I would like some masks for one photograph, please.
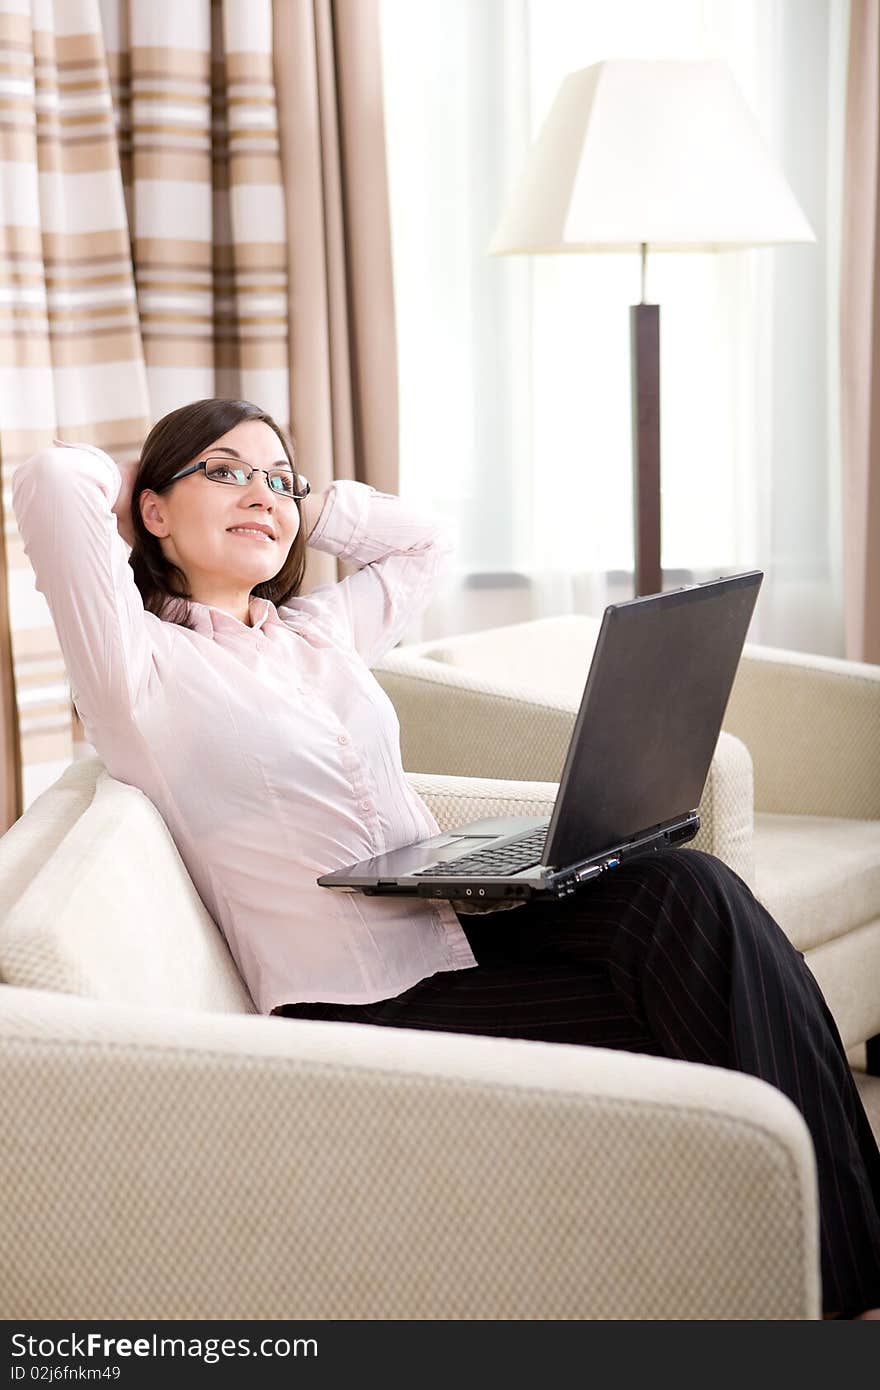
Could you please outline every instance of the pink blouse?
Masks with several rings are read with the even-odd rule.
[[[312,1001],[364,1003],[395,996],[435,972],[477,965],[452,905],[407,896],[383,898],[320,888],[317,875],[437,833],[437,821],[404,777],[395,709],[370,670],[429,602],[453,546],[443,522],[357,481],[334,482],[308,544],[364,567],[349,577],[277,607],[265,599],[250,599],[251,627],[213,606],[192,603],[195,632],[145,611],[112,510],[123,480],[115,462],[99,448],[61,445],[38,452],[15,470],[11,499],[26,551],[50,610],[85,731],[112,777],[142,789],[161,813],[203,902],[222,932],[260,1013],[282,1004]]]

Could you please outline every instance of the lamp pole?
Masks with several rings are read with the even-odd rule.
[[[659,305],[644,303],[647,243],[641,243],[641,302],[630,307],[634,541],[634,593],[638,596],[660,592],[662,588],[661,553],[660,423]]]

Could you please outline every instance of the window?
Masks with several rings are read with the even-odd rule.
[[[715,254],[648,254],[646,299],[661,304],[663,559],[667,585],[759,565],[766,576],[750,638],[815,651],[842,652],[837,307],[847,2],[837,0],[568,0],[381,0],[383,68],[400,377],[401,489],[457,520],[459,572],[408,640],[563,611],[600,611],[606,600],[631,594],[632,552],[629,309],[641,293],[638,255],[488,256],[487,245],[527,152],[566,72],[611,57],[722,57],[727,61],[818,237],[815,245]]]

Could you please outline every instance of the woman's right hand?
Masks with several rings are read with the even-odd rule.
[[[117,464],[122,477],[122,485],[118,496],[112,510],[117,519],[117,528],[124,541],[132,548],[135,543],[135,536],[132,523],[131,512],[132,489],[139,461]]]

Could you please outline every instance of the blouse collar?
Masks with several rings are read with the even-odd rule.
[[[194,630],[211,639],[222,633],[243,634],[259,629],[267,630],[275,625],[295,629],[315,646],[328,646],[332,643],[317,630],[309,615],[295,608],[285,607],[285,617],[283,621],[279,616],[276,606],[268,599],[252,596],[249,605],[250,627],[246,624],[221,609],[194,601],[189,601],[191,619]],[[167,600],[162,614],[163,618],[173,600]]]
[[[189,613],[194,630],[206,636],[211,637],[220,632],[245,632],[262,628],[279,621],[275,607],[269,600],[252,596],[249,603],[250,626],[226,612],[214,606],[201,603],[194,600],[189,600]],[[175,601],[167,598],[162,610],[163,619],[169,615]]]

